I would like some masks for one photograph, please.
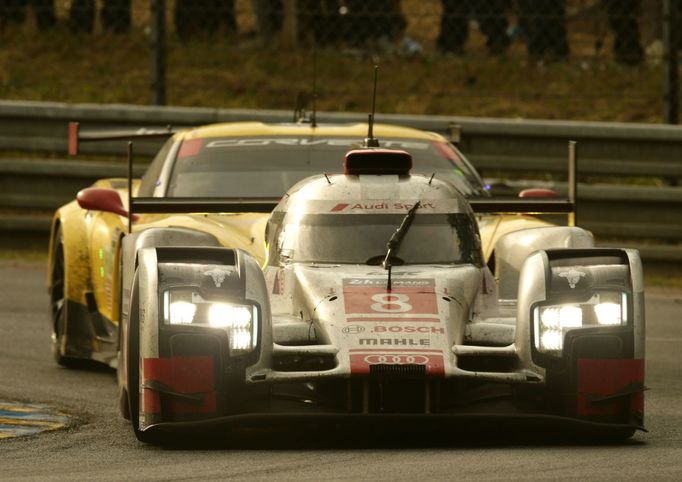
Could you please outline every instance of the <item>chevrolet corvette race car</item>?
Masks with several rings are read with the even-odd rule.
[[[80,359],[91,359],[117,366],[121,409],[141,441],[157,441],[160,434],[221,424],[269,423],[279,419],[371,423],[401,420],[439,423],[502,417],[551,422],[624,438],[643,427],[644,315],[641,261],[636,250],[595,248],[591,234],[575,226],[557,226],[517,212],[567,212],[571,202],[494,202],[466,157],[438,134],[391,126],[374,126],[381,144],[361,142],[368,125],[334,125],[235,123],[196,128],[173,134],[155,158],[140,183],[108,178],[79,193],[77,200],[57,210],[53,221],[49,267],[53,350],[57,362],[67,366]]]

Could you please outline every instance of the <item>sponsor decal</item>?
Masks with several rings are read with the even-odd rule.
[[[568,269],[570,270],[560,272],[558,276],[566,279],[571,289],[575,289],[581,278],[586,276],[587,273],[573,269]]]
[[[439,322],[435,283],[434,279],[396,279],[390,292],[386,291],[386,281],[384,277],[374,279],[343,279],[343,289],[346,318],[348,322]]]
[[[417,339],[407,338],[360,338],[358,341],[360,345],[370,345],[372,346],[376,345],[401,346],[419,346],[426,347],[430,346],[430,339],[426,338]]]
[[[351,373],[355,375],[369,375],[371,365],[420,365],[425,366],[427,374],[434,376],[444,376],[444,358],[441,350],[423,349],[418,350],[402,349],[351,349],[349,356],[351,369]]]
[[[378,364],[413,364],[426,365],[429,359],[428,356],[419,354],[371,354],[364,357],[363,361],[369,365]]]
[[[340,203],[334,206],[331,210],[331,212],[340,212],[346,210],[372,211],[372,212],[384,210],[403,210],[407,211],[415,205],[411,203],[395,202],[392,203],[388,202],[379,202],[377,203],[357,203],[353,204],[345,203]],[[420,209],[435,209],[434,203],[424,202],[420,204]]]
[[[350,325],[343,328],[342,331],[345,334],[360,334],[364,332],[365,331],[365,327],[360,325]]]
[[[364,286],[385,287],[386,283],[386,271],[375,273],[380,276],[385,276],[381,279],[369,278],[371,279],[344,279],[344,286]],[[402,287],[429,287],[433,288],[435,284],[433,279],[397,279],[392,282],[393,288]],[[395,275],[404,275],[408,273],[397,273]]]
[[[280,146],[326,146],[349,147],[357,145],[357,139],[353,138],[298,138],[277,137],[273,138],[247,138],[223,139],[211,141],[207,143],[206,147],[211,149],[224,148],[257,147]],[[429,144],[422,142],[414,142],[382,139],[382,146],[388,148],[397,148],[417,150],[429,150]]]
[[[210,276],[215,284],[216,288],[220,288],[227,277],[231,275],[232,271],[228,269],[224,268],[219,268],[217,267],[203,273],[206,276]]]

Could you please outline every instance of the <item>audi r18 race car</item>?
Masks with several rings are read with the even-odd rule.
[[[368,125],[334,125],[235,123],[186,130],[170,137],[138,184],[115,179],[99,181],[57,212],[53,221],[49,278],[53,310],[53,349],[57,362],[67,365],[85,357],[117,366],[122,414],[131,420],[137,438],[156,442],[161,434],[180,430],[274,422],[281,419],[348,424],[395,421],[439,424],[507,418],[541,421],[624,438],[643,426],[644,354],[644,313],[641,259],[635,250],[595,248],[591,234],[575,226],[556,226],[516,212],[567,212],[571,202],[498,202],[485,197],[485,186],[465,157],[442,136],[400,127],[374,125],[381,142],[360,142]]]

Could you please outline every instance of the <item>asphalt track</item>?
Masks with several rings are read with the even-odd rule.
[[[514,438],[502,442],[483,439],[472,442],[453,434],[388,437],[358,434],[337,440],[335,433],[301,434],[296,430],[279,434],[257,434],[217,443],[165,448],[147,446],[137,442],[127,423],[117,416],[115,375],[108,370],[92,369],[71,370],[57,367],[50,358],[45,270],[42,263],[0,261],[0,399],[44,404],[73,415],[74,424],[69,429],[32,436],[0,440],[0,480],[312,480],[513,480],[581,479],[588,480],[682,480],[682,291],[651,290],[647,294],[647,368],[646,425],[650,433],[639,433],[626,443],[603,445],[529,442]]]

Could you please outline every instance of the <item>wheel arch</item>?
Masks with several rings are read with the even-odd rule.
[[[64,265],[69,268],[64,270],[64,286],[66,299],[85,305],[85,292],[91,284],[90,278],[88,240],[88,232],[85,217],[87,212],[78,206],[77,201],[72,202],[58,209],[52,219],[49,245],[47,278],[48,292],[52,291],[56,246],[58,241],[57,236],[61,231],[61,241],[63,249]]]

